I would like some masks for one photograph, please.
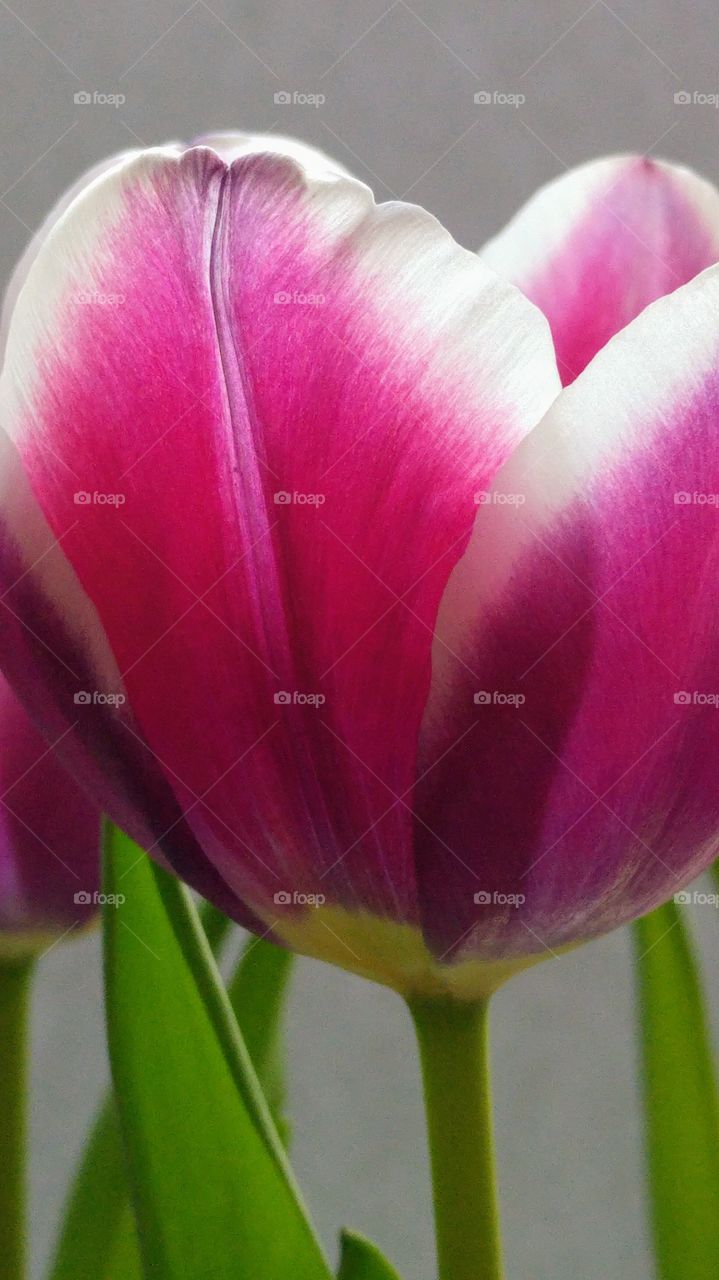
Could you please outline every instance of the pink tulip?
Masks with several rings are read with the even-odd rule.
[[[5,681],[0,676],[0,960],[50,946],[56,938],[87,922],[97,909],[94,899],[99,887],[99,813],[68,776]]]
[[[606,343],[650,304],[688,282],[719,259],[719,194],[714,186],[685,168],[631,156],[616,156],[584,164],[545,186],[524,206],[507,227],[482,250],[483,260],[502,276],[512,281],[540,308],[549,320],[563,385],[573,381]]]
[[[1,569],[5,586],[2,661],[16,688],[100,804],[147,849],[249,927],[413,993],[483,994],[519,966],[628,921],[678,890],[714,858],[719,844],[716,571],[719,271],[701,271],[719,257],[719,196],[679,168],[628,158],[587,166],[547,189],[486,251],[483,259],[460,248],[427,212],[403,204],[375,205],[367,188],[309,149],[272,140],[219,139],[212,146],[168,147],[122,156],[73,197],[28,255],[15,285],[0,393],[0,422],[6,431]],[[562,391],[549,328],[551,324],[568,388]]]

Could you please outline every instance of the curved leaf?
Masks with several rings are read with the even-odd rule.
[[[308,1220],[188,892],[173,878],[142,856],[124,886],[126,901],[120,908],[111,905],[126,858],[137,859],[141,852],[120,832],[109,827],[105,859],[105,891],[109,899],[104,912],[106,994],[110,1055],[146,1276],[156,1280],[250,1280],[267,1275],[276,1280],[327,1280],[330,1274]]]
[[[142,1275],[133,1216],[129,1206],[125,1160],[114,1095],[108,1091],[92,1124],[66,1204],[54,1260],[49,1273],[49,1280],[119,1280],[134,1280]],[[216,955],[225,938],[231,922],[207,902],[200,907],[200,918],[212,950]],[[102,1272],[101,1259],[106,1261]]]
[[[114,1097],[110,1092],[104,1101],[87,1142],[67,1206],[55,1260],[50,1273],[50,1280],[110,1280],[107,1270],[103,1270],[103,1263],[113,1257],[121,1230],[129,1229],[134,1236],[134,1229],[127,1219],[127,1197],[124,1153]],[[138,1264],[134,1270],[122,1271],[113,1265],[111,1280],[127,1280],[141,1274]]]
[[[634,931],[642,1058],[645,1123],[653,1229],[658,1274],[664,1280],[714,1280],[719,1266],[719,1108],[715,1075],[699,976],[682,915],[675,901],[669,903],[635,923]]]
[[[341,1259],[338,1280],[400,1280],[399,1274],[384,1257],[376,1245],[358,1233],[345,1229],[341,1235]]]

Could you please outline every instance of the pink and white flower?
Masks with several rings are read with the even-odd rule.
[[[714,425],[719,405],[719,272],[705,269],[718,257],[717,193],[684,171],[630,159],[601,162],[546,191],[481,257],[461,249],[427,212],[404,204],[375,205],[370,192],[324,157],[283,141],[223,137],[210,145],[162,148],[124,155],[78,192],[31,251],[14,288],[0,392],[0,424],[4,429],[1,660],[17,690],[105,809],[156,856],[245,924],[408,991],[484,992],[516,967],[622,923],[660,902],[705,867],[719,847],[719,808],[713,784],[719,747],[713,591],[717,509],[693,496],[719,492]]]

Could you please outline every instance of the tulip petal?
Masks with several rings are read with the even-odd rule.
[[[716,578],[719,567],[719,458],[716,427],[719,403],[719,268],[711,268],[690,284],[654,304],[608,344],[502,469],[478,517],[470,547],[451,579],[440,609],[432,688],[425,719],[417,805],[418,867],[427,937],[441,953],[465,946],[491,956],[555,949],[614,927],[657,905],[709,864],[719,848],[719,678]]]
[[[4,678],[0,677],[0,934],[21,937],[32,932],[51,936],[89,919],[96,910],[94,895],[99,886],[100,815],[72,782],[26,714]],[[6,945],[6,938],[0,936],[0,951]]]
[[[323,172],[328,176],[335,175],[351,176],[346,168],[334,158],[300,140],[278,134],[252,134],[228,131],[222,131],[214,133],[202,135],[195,140],[193,145],[207,147],[216,153],[228,164],[241,157],[261,153],[275,153],[287,156],[315,174]]]
[[[550,321],[563,384],[570,383],[614,334],[633,320],[645,306],[687,282],[719,259],[719,193],[714,186],[681,166],[634,156],[616,156],[584,164],[544,186],[480,253],[485,263],[514,283],[539,306]]]
[[[68,188],[45,219],[39,229],[31,238],[10,276],[3,298],[0,314],[0,367],[2,364],[10,321],[16,302],[29,270],[50,230],[69,207],[81,191],[97,178],[120,162],[124,162],[132,156],[138,154],[136,150],[121,153],[114,157],[104,159],[93,166]]]
[[[0,665],[24,706],[66,768],[93,798],[99,811],[109,813],[161,860],[163,855],[204,896],[211,898],[250,928],[258,923],[253,916],[237,907],[217,873],[204,862],[170,788],[142,739],[129,707],[122,680],[93,605],[83,591],[62,549],[62,537],[53,535],[31,491],[14,445],[4,432],[0,431]]]
[[[11,275],[3,298],[0,316],[0,367],[2,362],[10,320],[18,297],[31,265],[52,228],[70,207],[78,195],[103,174],[130,161],[141,154],[136,148],[101,160],[81,175],[63,194],[26,247]],[[196,143],[211,148],[228,161],[247,153],[278,150],[295,158],[302,163],[325,167],[329,171],[345,175],[348,171],[338,162],[324,153],[297,140],[279,135],[252,134],[237,132],[220,132],[199,138]],[[177,150],[179,144],[167,144]]]
[[[31,268],[13,317],[0,399],[0,419],[14,438],[45,516],[99,615],[139,730],[204,852],[235,892],[267,914],[297,909],[296,893],[318,893],[410,919],[416,912],[409,807],[420,721],[429,685],[431,630],[447,576],[467,543],[476,509],[472,500],[552,401],[559,383],[546,322],[531,304],[454,243],[430,216],[408,205],[375,206],[364,185],[279,154],[239,155],[229,167],[210,148],[153,151],[113,170],[82,195],[58,223]]]

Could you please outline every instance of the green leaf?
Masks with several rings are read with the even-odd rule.
[[[125,1231],[134,1237],[134,1228],[127,1210],[128,1206],[123,1147],[114,1098],[110,1093],[102,1105],[83,1155],[68,1202],[54,1264],[50,1272],[50,1280],[115,1280],[127,1280],[141,1274],[135,1245],[135,1264],[133,1269],[122,1271],[114,1264],[111,1273],[107,1264],[120,1244],[120,1236]]]
[[[719,1263],[719,1101],[699,976],[682,915],[674,901],[636,922],[634,930],[642,1057],[645,1122],[652,1220],[658,1275],[664,1280],[715,1280]]]
[[[123,1148],[113,1093],[108,1092],[92,1127],[67,1202],[54,1263],[48,1280],[98,1280],[101,1257],[107,1259],[101,1280],[136,1280],[142,1273],[133,1215],[130,1209]],[[254,1067],[280,1132],[284,1137],[289,1128],[282,1114],[284,1092],[280,1043],[280,1022],[294,955],[264,941],[252,938],[247,944],[239,962],[229,990],[232,1005],[239,1020]],[[232,923],[206,901],[199,908],[200,920],[214,955],[220,950]]]
[[[104,910],[106,994],[110,1055],[146,1276],[158,1280],[253,1280],[262,1275],[276,1280],[327,1280],[330,1275],[307,1217],[188,892],[177,880],[152,863],[121,833],[110,827],[106,841],[105,893],[111,897]],[[120,908],[110,905],[127,858],[138,860],[131,879],[122,884],[127,899]]]
[[[344,1229],[341,1235],[341,1259],[338,1280],[400,1280],[399,1274],[384,1257],[376,1245],[358,1233]]]
[[[228,995],[243,1035],[246,1047],[274,1120],[283,1138],[289,1130],[284,1114],[285,1094],[284,1067],[282,1049],[282,1016],[294,958],[292,953],[262,939],[249,939],[228,988]]]
[[[128,1198],[126,1198],[121,1210],[118,1228],[112,1249],[108,1255],[106,1265],[102,1275],[102,1280],[141,1280],[143,1273],[139,1245],[133,1212]]]
[[[54,1261],[49,1274],[49,1280],[120,1280],[137,1280],[142,1273],[134,1221],[129,1204],[125,1160],[114,1095],[109,1090],[92,1125],[67,1201]],[[230,926],[228,919],[207,902],[200,907],[200,919],[214,954],[219,950]]]

